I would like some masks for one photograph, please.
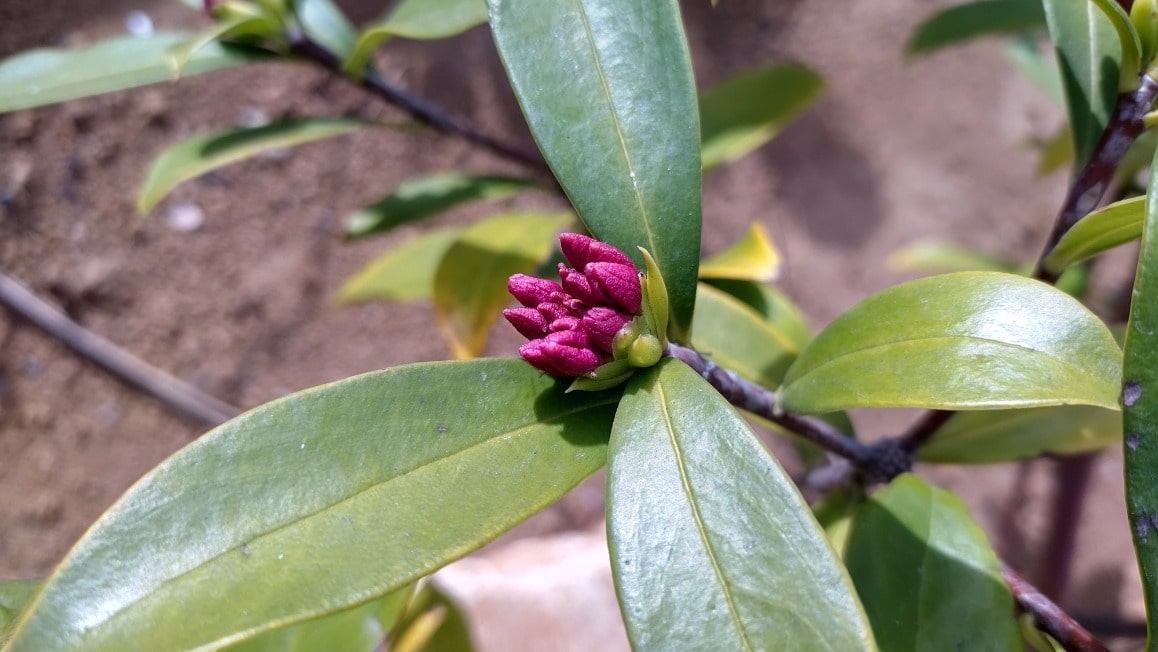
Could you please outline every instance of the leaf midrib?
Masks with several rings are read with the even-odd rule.
[[[656,382],[657,397],[666,432],[674,455],[682,487],[692,513],[693,521],[730,613],[744,650],[748,652],[753,652],[753,648],[731,591],[730,586],[726,580],[713,546],[708,536],[706,527],[688,477],[682,449],[675,437],[675,428],[668,406],[668,401],[662,383]]]
[[[623,157],[629,171],[629,179],[646,235],[649,251],[658,256],[662,255],[657,247],[651,225],[651,219],[639,187],[635,168],[621,126],[621,120],[605,75],[604,66],[591,29],[589,18],[581,0],[574,0],[584,31],[584,35],[590,48],[595,70],[611,115],[616,137]]]
[[[616,401],[610,399],[597,403],[590,403],[578,408],[562,411],[554,418],[533,422],[502,432],[450,453],[426,460],[381,482],[374,482],[334,502],[315,509],[253,536],[245,537],[241,542],[232,542],[220,551],[179,573],[150,586],[147,591],[127,602],[101,619],[98,624],[86,628],[81,637],[106,625],[123,612],[142,601],[159,588],[169,585],[191,574],[233,551],[239,544],[252,544],[347,503],[356,500],[362,495],[404,479],[417,473],[448,461],[479,448],[504,440],[510,439],[537,426],[549,425],[575,414],[605,406]],[[29,604],[28,614],[32,613],[33,607],[38,605],[42,596],[37,594],[36,605]],[[11,632],[15,641],[16,629]],[[46,583],[45,591],[49,588]]]

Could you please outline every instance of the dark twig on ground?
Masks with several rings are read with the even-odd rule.
[[[0,271],[0,305],[34,325],[66,346],[82,358],[88,360],[126,384],[154,398],[167,408],[200,425],[215,426],[239,414],[238,409],[203,392],[194,386],[171,376],[153,367],[73,321],[9,276]]]
[[[1002,574],[1011,591],[1017,607],[1020,612],[1032,615],[1038,628],[1047,633],[1056,640],[1069,652],[1108,652],[1108,648],[1103,645],[1087,630],[1014,570],[1002,564]]]

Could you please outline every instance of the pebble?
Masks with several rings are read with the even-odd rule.
[[[130,34],[136,37],[146,37],[154,35],[154,25],[149,15],[142,11],[134,10],[129,13],[125,19],[125,27]]]
[[[171,205],[165,214],[164,220],[167,226],[177,232],[193,232],[198,230],[203,226],[205,217],[204,212],[199,206],[190,202],[179,202]]]

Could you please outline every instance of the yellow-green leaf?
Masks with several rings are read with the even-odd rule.
[[[340,290],[339,300],[344,303],[357,303],[376,300],[406,302],[428,297],[432,294],[435,275],[446,252],[462,233],[460,228],[444,228],[423,233],[375,258],[348,278]]]
[[[365,122],[351,119],[329,118],[312,118],[285,121],[255,128],[245,128],[188,139],[166,149],[155,161],[139,194],[137,207],[143,212],[150,210],[174,188],[181,183],[210,171],[245,159],[274,148],[288,147],[316,140],[342,135],[369,126]]]
[[[781,262],[781,257],[770,236],[760,223],[753,223],[743,237],[727,249],[701,262],[699,273],[701,279],[714,278],[744,280],[756,282],[770,282],[778,279]]]
[[[36,49],[18,54],[0,62],[0,113],[50,104],[174,79],[174,72],[166,54],[169,48],[187,41],[193,35],[177,33],[161,33],[148,37],[126,37],[104,41],[88,47],[73,50],[52,48]],[[200,49],[190,57],[183,72],[186,76],[235,66],[268,56],[257,51],[211,43]]]
[[[823,78],[800,64],[780,64],[764,68],[745,72],[724,81],[706,93],[700,100],[702,150],[702,167],[706,170],[737,160],[769,141],[787,124],[793,120],[816,101],[824,87]]]
[[[1069,266],[1141,237],[1144,219],[1144,207],[1145,197],[1136,197],[1116,202],[1083,217],[1066,233],[1044,260],[1044,267],[1055,273],[1060,273]]]
[[[1113,409],[1117,403],[1121,370],[1121,352],[1107,327],[1077,300],[1049,285],[1019,276],[994,272],[962,272],[919,279],[893,287],[869,297],[832,322],[802,352],[787,373],[779,393],[782,407],[795,412],[822,413],[856,407],[910,407],[968,410],[1074,404],[1093,405]]]
[[[487,22],[487,9],[485,0],[403,0],[394,6],[390,13],[382,20],[365,28],[360,35],[354,52],[344,65],[347,73],[358,74],[369,60],[374,50],[392,36],[423,40],[441,39],[456,35]]]
[[[693,324],[693,346],[719,364],[735,371],[741,375],[770,389],[775,389],[800,350],[794,335],[787,332],[735,298],[713,287],[701,284],[697,292],[696,315]]]
[[[557,234],[572,221],[571,213],[551,214],[517,213],[496,216],[477,222],[464,230],[444,255],[436,273],[434,284],[434,305],[436,317],[457,359],[479,356],[485,344],[487,333],[503,307],[511,301],[506,288],[507,278],[516,273],[530,273],[551,251]]]
[[[1120,411],[1084,405],[1074,405],[1012,410],[1003,410],[957,413],[919,450],[919,459],[926,462],[958,464],[985,464],[1006,462],[1049,454],[1062,455],[1092,451],[1119,443],[1122,437]]]

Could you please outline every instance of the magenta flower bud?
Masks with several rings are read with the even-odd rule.
[[[558,272],[562,280],[562,286],[566,292],[584,302],[590,307],[608,301],[598,286],[594,286],[586,275],[574,269],[571,269],[560,263],[558,268]]]
[[[546,335],[550,332],[548,319],[537,309],[523,307],[525,308],[505,309],[502,314],[517,331],[525,337],[532,340]]]
[[[607,353],[613,353],[613,341],[617,333],[632,319],[632,315],[606,307],[594,307],[588,311],[582,320],[582,329],[588,336],[591,342]]]
[[[552,300],[552,295],[565,295],[563,288],[558,284],[548,280],[533,277],[522,274],[514,274],[508,281],[508,290],[520,303],[526,307],[532,308]]]
[[[584,274],[587,278],[589,284],[600,289],[598,293],[608,298],[603,302],[615,304],[632,314],[639,311],[642,298],[639,274],[634,266],[615,263],[596,262],[587,264],[584,270]]]
[[[565,316],[550,323],[549,328],[549,332],[554,332],[572,330],[580,330],[581,320],[578,318],[570,316]]]
[[[590,348],[589,339],[580,331],[568,330],[552,333],[542,338],[529,341],[519,348],[519,354],[533,366],[540,370],[553,375],[575,377],[591,372],[601,364],[601,356]]]
[[[629,257],[615,247],[584,235],[573,233],[565,233],[560,235],[560,247],[564,255],[576,269],[583,270],[587,264],[594,262],[606,262],[634,266]]]

